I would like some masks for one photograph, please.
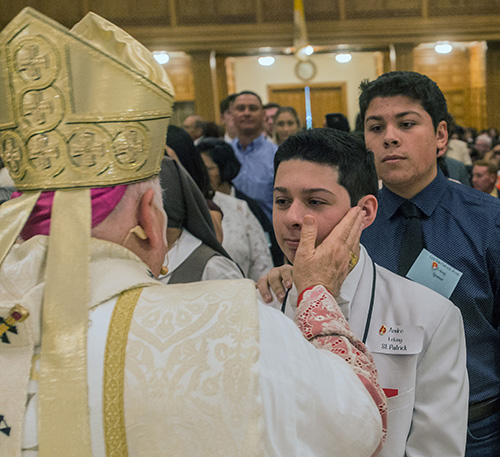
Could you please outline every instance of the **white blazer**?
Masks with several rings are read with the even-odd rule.
[[[468,379],[466,369],[466,351],[462,318],[458,309],[448,300],[430,289],[395,274],[382,267],[375,265],[376,278],[372,312],[366,343],[372,354],[378,369],[380,383],[388,395],[388,432],[386,442],[380,456],[385,457],[424,457],[463,456],[465,451],[468,405]],[[363,338],[367,324],[373,284],[373,262],[362,245],[359,262],[344,282],[338,302],[352,329],[359,338]],[[382,353],[381,343],[384,339],[379,332],[383,330],[383,325],[387,331],[391,328],[410,332],[420,326],[422,330],[411,342],[413,346],[421,345],[421,349],[415,354],[401,353],[394,341],[392,353]],[[285,312],[289,317],[293,317],[296,305],[297,291],[291,290]],[[389,333],[385,333],[385,342],[389,344]],[[278,307],[282,306],[275,300],[271,306]]]

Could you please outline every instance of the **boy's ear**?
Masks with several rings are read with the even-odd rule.
[[[438,151],[444,148],[446,145],[448,141],[448,134],[447,125],[446,121],[442,120],[438,125],[436,129],[436,137],[437,147]]]
[[[358,202],[357,206],[366,212],[363,222],[363,228],[365,228],[372,224],[376,217],[378,207],[378,203],[377,198],[373,195],[369,194],[361,198]]]

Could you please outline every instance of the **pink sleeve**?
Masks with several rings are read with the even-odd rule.
[[[305,290],[299,295],[295,319],[298,326],[305,338],[318,348],[327,350],[341,357],[350,365],[372,397],[376,404],[381,416],[383,428],[383,437],[379,446],[373,456],[377,455],[382,447],[387,432],[387,407],[385,394],[379,384],[377,370],[371,355],[364,344],[354,335],[335,300],[324,286],[316,286]]]

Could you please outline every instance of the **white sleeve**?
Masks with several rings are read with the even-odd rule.
[[[244,277],[241,271],[237,265],[231,260],[221,255],[213,255],[206,264],[200,281],[215,280],[238,279],[243,279]]]
[[[341,358],[327,351],[317,349],[305,339],[293,321],[282,316],[280,312],[260,303],[259,308],[260,336],[260,390],[264,411],[265,424],[264,439],[265,455],[269,457],[285,456],[290,457],[308,456],[323,457],[351,457],[371,456],[380,442],[382,429],[381,418],[374,401],[350,366]]]
[[[449,310],[443,317],[432,336],[426,352],[420,361],[417,367],[415,399],[412,426],[407,442],[406,451],[406,457],[424,456],[428,457],[455,456],[464,456],[467,433],[468,400],[469,388],[466,366],[466,353],[463,323],[460,311],[454,306],[450,306]]]

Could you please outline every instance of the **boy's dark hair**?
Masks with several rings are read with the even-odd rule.
[[[237,96],[237,94],[231,94],[226,97],[220,101],[219,106],[219,111],[222,116],[229,108],[234,101]]]
[[[361,93],[359,99],[360,112],[364,123],[366,112],[372,100],[376,97],[407,96],[419,102],[431,117],[435,130],[442,120],[447,120],[447,106],[446,99],[436,83],[426,76],[415,72],[405,71],[396,71],[386,73],[380,76],[376,80],[369,82],[367,79],[360,84]]]
[[[306,130],[288,138],[277,150],[274,161],[274,170],[275,176],[280,163],[289,160],[301,160],[335,167],[338,172],[338,183],[346,189],[350,197],[351,206],[355,206],[361,198],[367,195],[378,195],[378,179],[375,168],[373,155],[372,151],[367,151],[359,136],[343,131],[326,128],[327,129],[318,129]]]
[[[198,152],[207,154],[219,168],[220,177],[220,181],[231,183],[233,179],[237,176],[241,168],[241,164],[235,156],[233,148],[223,140],[208,138],[201,141],[196,148]]]

